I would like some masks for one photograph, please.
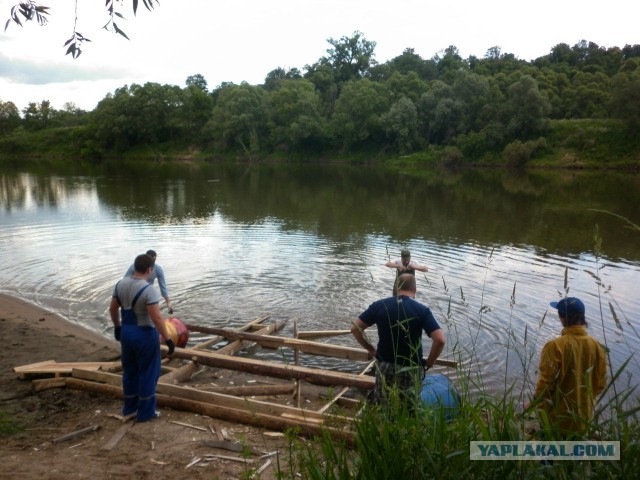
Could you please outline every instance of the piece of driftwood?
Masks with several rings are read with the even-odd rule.
[[[119,427],[113,435],[109,439],[101,448],[100,450],[105,451],[109,451],[113,449],[117,445],[127,432],[133,425],[135,423],[131,422],[130,423],[126,423]]]
[[[375,383],[374,379],[353,374],[278,363],[249,358],[242,358],[218,354],[214,352],[200,351],[189,349],[176,349],[173,354],[174,358],[181,358],[191,360],[197,360],[200,364],[214,367],[247,372],[254,374],[286,379],[300,379],[317,385],[330,386],[348,386],[365,389],[372,389]],[[166,346],[161,346],[164,352],[168,351]],[[257,334],[258,339],[263,337]]]
[[[88,427],[75,431],[52,440],[52,443],[58,443],[72,439],[76,438],[90,432],[94,432],[100,429],[100,425],[93,425]]]

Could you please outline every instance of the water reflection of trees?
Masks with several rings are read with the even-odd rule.
[[[592,250],[596,223],[604,240],[603,249],[608,256],[635,259],[640,257],[635,238],[615,217],[599,214],[590,209],[609,210],[637,222],[635,207],[639,201],[638,176],[608,173],[564,172],[527,173],[495,170],[475,170],[419,176],[393,173],[373,169],[338,166],[236,166],[207,165],[196,168],[158,167],[125,173],[119,172],[91,180],[100,201],[125,221],[142,221],[162,223],[202,223],[219,214],[236,223],[255,224],[267,221],[277,223],[282,230],[303,230],[339,241],[349,240],[358,243],[369,234],[388,236],[393,243],[416,238],[453,242],[477,242],[483,244],[524,244],[559,253],[578,253]],[[80,188],[77,177],[17,176],[1,175],[0,196],[4,209],[23,208],[28,197],[40,205],[54,206],[73,189]]]

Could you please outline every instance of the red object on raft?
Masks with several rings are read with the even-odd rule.
[[[189,332],[186,326],[179,318],[171,317],[165,321],[165,326],[170,337],[176,346],[182,348],[186,347],[188,340],[189,336]]]

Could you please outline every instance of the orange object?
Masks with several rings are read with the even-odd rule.
[[[170,337],[176,346],[182,348],[186,347],[188,340],[189,336],[189,332],[187,328],[183,322],[179,318],[172,317],[165,321],[165,326]]]

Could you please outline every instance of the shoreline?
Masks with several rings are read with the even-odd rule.
[[[7,321],[16,324],[24,325],[37,331],[40,331],[54,335],[67,337],[71,336],[76,337],[84,341],[90,342],[100,347],[119,350],[118,346],[115,340],[111,340],[94,331],[72,322],[58,314],[18,297],[0,292],[0,321]]]

